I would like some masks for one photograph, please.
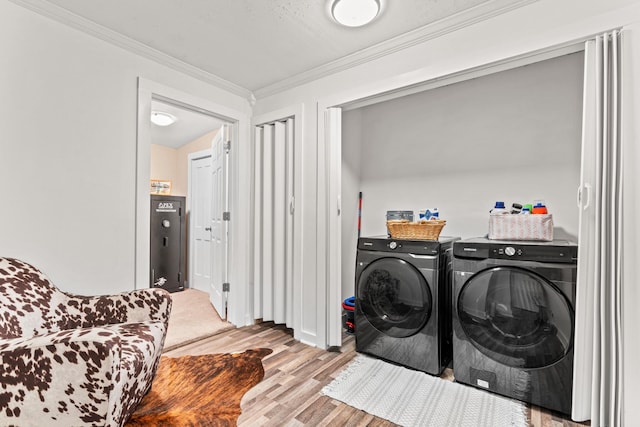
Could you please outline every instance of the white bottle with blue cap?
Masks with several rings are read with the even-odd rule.
[[[490,212],[491,215],[498,215],[509,214],[509,212],[505,207],[505,205],[503,201],[496,201],[494,207]]]

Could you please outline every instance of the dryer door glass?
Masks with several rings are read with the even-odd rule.
[[[568,301],[554,284],[533,272],[521,268],[511,267],[494,267],[482,271],[474,275],[464,284],[459,295],[457,306],[458,317],[462,328],[475,347],[484,354],[505,365],[521,368],[537,368],[551,365],[565,356],[570,350],[573,337],[574,313]]]
[[[430,317],[432,308],[432,297],[427,283],[420,271],[406,261],[395,258],[381,258],[368,265],[362,272],[357,285],[358,293],[357,305],[370,323],[378,330],[392,337],[403,338],[413,335],[421,330]]]

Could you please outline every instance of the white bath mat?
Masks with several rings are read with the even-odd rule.
[[[339,375],[335,380],[323,388],[322,392],[328,396],[371,414],[403,426],[456,427],[478,427],[486,426],[497,427],[527,427],[526,407],[523,403],[487,392],[408,369],[359,354]]]

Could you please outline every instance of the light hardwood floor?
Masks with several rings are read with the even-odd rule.
[[[391,422],[378,418],[323,395],[320,390],[335,378],[342,368],[356,356],[354,337],[346,334],[341,351],[327,351],[308,346],[294,340],[290,330],[270,322],[226,331],[221,334],[163,353],[171,357],[212,353],[240,352],[247,349],[265,347],[273,350],[272,354],[263,359],[265,374],[263,381],[249,391],[242,400],[242,414],[237,422],[240,426],[396,426]],[[530,426],[539,427],[576,427],[590,425],[575,423],[558,415],[533,406],[528,415]],[[452,371],[448,368],[443,374],[444,379],[452,379]]]

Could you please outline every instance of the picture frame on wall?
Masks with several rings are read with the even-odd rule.
[[[171,190],[172,182],[169,180],[155,180],[151,179],[150,182],[150,194],[171,195]]]

